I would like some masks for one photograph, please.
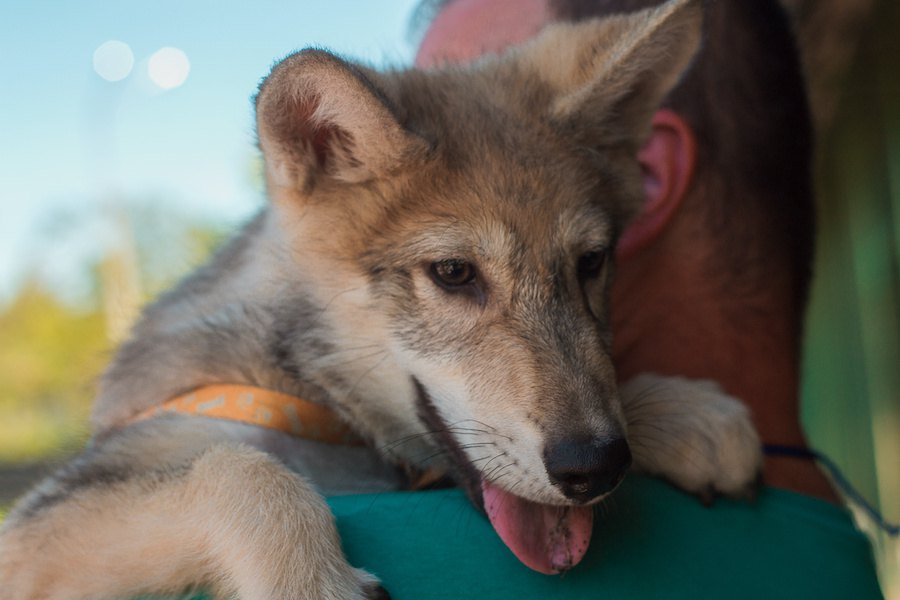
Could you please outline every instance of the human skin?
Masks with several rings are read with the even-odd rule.
[[[704,184],[695,177],[696,141],[690,126],[675,112],[663,109],[655,116],[652,134],[637,156],[644,171],[645,204],[641,212],[624,233],[617,249],[617,273],[613,288],[611,309],[614,338],[613,356],[619,378],[623,381],[643,372],[714,380],[749,406],[763,441],[769,444],[807,446],[799,421],[797,333],[791,323],[789,285],[774,272],[772,287],[752,298],[742,298],[739,304],[724,296],[702,258],[717,252],[712,233],[704,228]],[[546,0],[454,0],[435,16],[420,45],[415,65],[425,68],[445,63],[463,63],[529,39],[556,16]],[[825,478],[811,461],[769,456],[764,464],[764,479],[767,484],[835,501],[836,496]]]

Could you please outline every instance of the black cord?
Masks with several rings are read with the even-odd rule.
[[[882,516],[852,485],[842,473],[836,463],[823,453],[809,448],[769,444],[765,444],[762,449],[767,456],[782,456],[816,461],[827,470],[835,483],[846,496],[863,510],[872,521],[889,536],[896,537],[900,534],[900,525],[893,524],[885,520]]]

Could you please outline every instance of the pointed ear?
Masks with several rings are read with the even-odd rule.
[[[278,64],[262,84],[256,99],[257,131],[266,166],[268,186],[296,188],[308,192],[325,178],[348,183],[360,183],[391,172],[427,152],[429,145],[424,139],[404,129],[397,110],[363,70],[325,51],[309,49],[291,55]]]
[[[652,116],[666,95],[677,83],[699,47],[701,35],[702,13],[701,0],[671,0],[655,8],[594,20],[576,25],[550,27],[525,50],[538,67],[544,80],[550,84],[556,95],[550,106],[551,119],[587,136],[600,144],[640,143],[649,132]]]

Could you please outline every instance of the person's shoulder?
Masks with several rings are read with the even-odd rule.
[[[592,546],[580,565],[562,576],[545,576],[526,569],[505,547],[484,517],[477,513],[458,489],[329,498],[350,563],[379,575],[395,600],[481,597],[494,599],[555,598],[595,598],[601,590],[604,598],[757,598],[762,597],[881,598],[870,547],[845,510],[820,500],[766,487],[754,503],[720,499],[711,508],[659,481],[641,477],[631,477],[598,508]]]

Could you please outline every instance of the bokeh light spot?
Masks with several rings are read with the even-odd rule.
[[[164,90],[173,89],[183,84],[187,78],[190,71],[190,63],[187,56],[182,50],[172,47],[164,47],[156,51],[148,60],[148,74],[153,83]]]
[[[93,53],[93,68],[100,77],[111,82],[119,81],[125,78],[131,73],[134,63],[134,55],[128,44],[115,40],[110,40],[100,45]]]

